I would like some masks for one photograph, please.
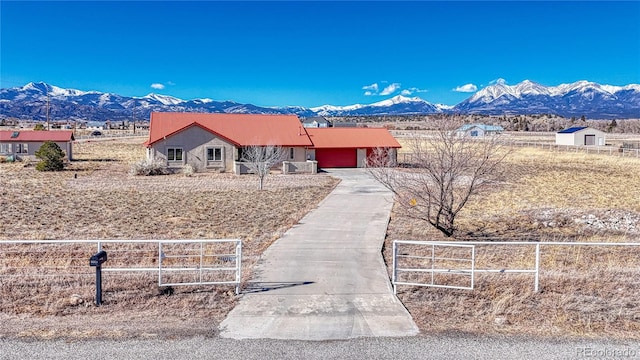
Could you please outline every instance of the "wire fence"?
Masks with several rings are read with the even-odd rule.
[[[128,132],[117,132],[101,131],[101,135],[91,135],[90,133],[86,134],[74,135],[75,140],[91,140],[117,138],[140,137],[149,136],[149,130],[137,130],[136,133]]]
[[[518,147],[530,147],[550,150],[560,152],[569,152],[591,154],[602,154],[619,156],[624,157],[640,157],[640,149],[608,146],[588,146],[566,145],[559,145],[554,143],[536,142],[529,142],[515,141],[510,143],[510,145]]]
[[[636,148],[617,147],[609,146],[587,146],[565,145],[558,145],[554,143],[542,142],[509,141],[507,144],[514,147],[528,147],[535,148],[557,152],[582,153],[587,154],[599,154],[622,157],[640,158],[640,149]],[[398,154],[398,159],[400,163],[411,164],[416,160],[414,153],[408,152],[402,152]]]

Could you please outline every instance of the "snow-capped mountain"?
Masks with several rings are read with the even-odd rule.
[[[518,84],[511,86],[501,82],[481,89],[472,96],[455,106],[451,111],[463,113],[500,114],[544,113],[557,114],[567,117],[584,115],[590,118],[602,119],[617,118],[640,118],[640,85],[634,84],[623,86],[602,85],[592,82],[584,81],[548,87],[526,80]]]
[[[526,80],[518,84],[511,86],[501,82],[483,88],[469,98],[454,106],[433,104],[418,97],[397,96],[370,104],[356,104],[344,106],[325,105],[311,108],[297,106],[277,107],[263,107],[231,101],[216,101],[209,98],[185,100],[166,95],[151,94],[141,97],[129,97],[111,93],[65,89],[44,83],[30,83],[21,87],[0,89],[0,118],[46,119],[47,100],[49,104],[49,117],[54,120],[73,119],[99,121],[112,120],[148,120],[152,111],[270,114],[295,114],[302,117],[318,116],[352,116],[451,113],[508,114],[525,114],[548,113],[567,117],[584,115],[592,119],[629,118],[640,118],[640,85],[634,84],[623,86],[602,85],[586,81],[549,87]]]
[[[215,101],[207,98],[201,99],[185,100],[170,96],[152,93],[142,97],[129,97],[116,94],[65,89],[40,82],[30,83],[22,87],[0,89],[0,118],[12,117],[16,118],[44,120],[46,116],[47,100],[49,104],[50,119],[77,119],[97,121],[114,120],[148,120],[152,111],[212,112],[219,113],[298,114],[302,116],[312,116],[316,114],[307,109],[299,107],[272,108],[260,107],[249,104],[243,104],[232,101]]]
[[[418,97],[410,98],[399,96],[368,105],[333,106],[327,105],[310,109],[298,106],[276,107],[261,107],[250,104],[243,104],[232,101],[216,101],[206,98],[202,99],[184,100],[170,96],[151,93],[142,97],[126,97],[115,94],[92,91],[87,92],[69,89],[64,89],[43,83],[30,83],[22,87],[5,89],[0,89],[0,117],[9,117],[46,120],[46,102],[49,101],[50,119],[81,119],[98,121],[113,120],[149,119],[151,111],[169,111],[268,114],[295,114],[303,117],[318,116],[383,115],[439,113],[448,108],[443,105],[434,105]]]
[[[339,106],[325,105],[318,107],[311,108],[310,110],[321,116],[340,116],[373,115],[415,114],[427,114],[443,112],[444,107],[441,105],[434,105],[418,97],[409,98],[400,95],[391,98],[367,105],[359,104],[344,106]]]

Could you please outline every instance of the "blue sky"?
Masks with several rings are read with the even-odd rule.
[[[462,90],[479,89],[502,77],[509,85],[528,79],[549,86],[583,80],[613,85],[640,83],[640,1],[619,2],[463,1],[444,2],[426,1],[396,2],[220,2],[202,1],[190,2],[148,1],[139,2],[83,1],[14,2],[2,0],[0,4],[0,88],[20,86],[32,81],[43,81],[60,87],[111,92],[129,96],[143,96],[151,92],[175,96],[183,99],[204,98],[235,101],[263,106],[299,105],[309,107],[326,104],[339,105],[376,102],[402,93],[435,103],[456,104],[473,94]]]

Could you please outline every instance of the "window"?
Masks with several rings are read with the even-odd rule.
[[[292,160],[294,159],[294,148],[292,148],[294,147],[290,148],[289,155],[289,159]]]
[[[12,152],[12,144],[10,143],[6,143],[8,144],[0,144],[0,153],[5,154],[11,154]]]
[[[222,157],[223,150],[222,152],[222,148],[218,147],[214,148],[207,148],[207,161],[210,162],[218,162],[222,161],[223,155]]]
[[[16,144],[16,153],[23,154],[28,154],[28,144],[24,143],[20,144]]]
[[[182,148],[167,148],[167,160],[170,161],[182,161],[183,159],[183,152]]]

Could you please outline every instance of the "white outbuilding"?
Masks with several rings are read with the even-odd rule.
[[[463,136],[472,137],[485,137],[489,136],[502,134],[504,130],[503,126],[498,126],[482,124],[467,124],[462,126],[456,130],[456,135],[459,137],[465,137]]]
[[[556,145],[588,146],[605,146],[605,133],[599,130],[587,127],[570,127],[556,133]]]

